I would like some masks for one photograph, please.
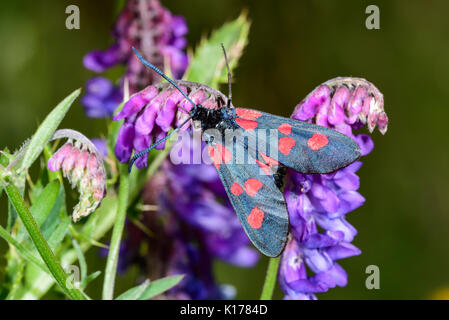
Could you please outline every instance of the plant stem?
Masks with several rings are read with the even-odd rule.
[[[70,288],[66,285],[68,279],[67,275],[57,260],[52,251],[41,232],[32,215],[25,203],[19,191],[13,184],[9,184],[5,189],[10,201],[13,205],[29,234],[37,250],[53,276],[64,292],[73,300],[83,300],[85,299],[82,293],[78,289]]]
[[[270,258],[267,270],[266,276],[261,295],[260,300],[271,300],[274,290],[277,278],[277,275],[279,267],[280,262],[280,258],[279,257],[277,258]]]
[[[118,206],[117,213],[112,233],[111,241],[110,243],[105,272],[102,296],[103,300],[113,300],[114,286],[119,255],[119,251],[121,239],[123,232],[126,215],[129,193],[129,179],[128,170],[126,164],[120,164],[120,183],[118,197]]]

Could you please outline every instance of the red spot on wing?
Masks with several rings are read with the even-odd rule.
[[[260,152],[259,153],[265,162],[262,162],[258,160],[256,160],[256,162],[265,173],[265,174],[270,175],[272,175],[274,171],[271,169],[274,167],[280,164],[279,163],[277,160],[276,160]]]
[[[227,163],[231,161],[232,157],[232,155],[230,151],[224,146],[220,144],[216,144],[214,147],[210,146],[207,147],[207,150],[211,159],[213,164],[214,164],[217,169],[220,169],[220,164],[223,163]]]
[[[238,125],[246,130],[252,130],[256,128],[257,128],[258,125],[256,121],[244,119],[242,118],[237,118],[235,119]]]
[[[324,134],[318,133],[314,133],[312,137],[308,140],[308,145],[311,149],[315,151],[320,149],[328,144],[329,140],[328,139]]]
[[[244,118],[248,120],[254,120],[262,115],[261,113],[254,110],[237,108],[236,111],[237,116],[241,118]]]
[[[247,220],[252,229],[259,229],[262,225],[265,213],[261,210],[258,208],[253,208],[247,218]]]
[[[245,185],[244,185],[246,193],[250,196],[252,197],[256,195],[256,194],[262,186],[263,185],[261,181],[257,179],[253,178],[252,178],[245,180]]]
[[[212,162],[217,169],[220,169],[220,167],[221,161],[220,163],[218,156],[217,158],[217,153],[215,149],[211,146],[209,146],[208,145],[207,150],[212,161]]]
[[[292,127],[290,124],[286,123],[282,123],[278,128],[278,130],[282,133],[286,135],[289,135],[291,133]]]
[[[296,143],[294,139],[290,137],[283,137],[279,139],[279,143],[278,147],[279,151],[285,155],[289,155],[289,154],[291,150],[295,145],[295,143]]]
[[[274,165],[279,165],[279,162],[276,160],[260,152],[260,154],[264,160],[266,164],[267,164],[271,167],[276,166]]]
[[[270,167],[271,166],[267,166],[269,165],[263,163],[258,160],[256,160],[256,162],[265,173],[267,175],[272,175],[272,173]]]
[[[218,144],[217,142],[216,147],[219,151],[221,155],[222,161],[225,163],[227,163],[231,161],[232,157],[231,151],[221,144]]]
[[[241,195],[243,192],[243,188],[236,182],[234,182],[230,189],[233,194],[237,196]]]

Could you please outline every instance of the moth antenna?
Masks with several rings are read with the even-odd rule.
[[[166,80],[172,85],[191,103],[194,108],[196,108],[196,104],[189,98],[185,92],[181,90],[181,89],[173,80],[168,77],[158,68],[143,58],[143,56],[139,53],[135,47],[131,47],[136,55],[141,62],[146,66],[152,69]],[[179,106],[178,107],[190,114],[190,112],[183,108]]]
[[[225,59],[227,69],[228,77],[228,96],[227,107],[230,107],[232,103],[232,96],[231,79],[232,75],[231,74],[229,65],[228,60],[227,54],[223,43],[221,43],[221,47],[222,47]]]

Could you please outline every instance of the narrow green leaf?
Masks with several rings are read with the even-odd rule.
[[[95,272],[94,272],[86,277],[87,278],[82,279],[81,286],[82,290],[83,289],[91,282],[100,276],[102,272],[99,270]]]
[[[117,214],[112,232],[109,251],[105,271],[105,279],[104,279],[102,296],[104,300],[112,300],[114,292],[114,284],[115,284],[120,244],[123,232],[128,205],[129,193],[129,178],[127,166],[126,164],[120,164],[120,181],[118,197],[119,199],[117,211]]]
[[[63,187],[60,187],[57,199],[54,205],[43,223],[42,222],[41,230],[45,238],[45,239],[49,239],[53,233],[62,222],[61,220],[64,220],[69,217],[67,213],[65,201],[65,191]],[[53,180],[56,181],[58,180]]]
[[[128,290],[115,299],[118,300],[138,300],[140,296],[144,293],[145,289],[149,286],[150,282],[149,280],[145,280],[142,284],[132,288]]]
[[[12,203],[8,202],[8,211],[7,230],[10,231],[11,231],[13,227],[17,220],[18,216],[18,215]]]
[[[21,260],[18,265],[18,269],[15,273],[15,278],[12,284],[8,295],[5,300],[16,300],[16,296],[20,288],[20,284],[21,284],[24,272],[25,265],[23,261]]]
[[[48,216],[55,203],[57,199],[59,194],[60,184],[58,180],[54,180],[48,184],[47,184],[30,208],[30,210],[34,217],[38,226],[41,226]]]
[[[65,217],[67,218],[63,218],[48,238],[48,243],[52,250],[55,250],[57,246],[61,243],[68,231],[71,222],[71,218],[68,216]],[[45,238],[45,233],[44,236]]]
[[[57,204],[60,191],[60,185],[59,181],[55,180],[50,183],[46,185],[38,195],[33,198],[35,198],[31,207],[30,206],[30,210],[38,226],[41,227],[46,219],[50,215],[52,211],[61,209],[56,208],[61,206]],[[22,226],[18,231],[17,240],[20,242],[27,238],[27,231],[22,224]]]
[[[81,272],[81,279],[85,279],[87,276],[87,265],[85,257],[83,252],[82,251],[80,246],[76,240],[76,239],[73,238],[72,241],[72,245],[75,250],[77,254],[78,260],[80,266]]]
[[[81,89],[78,89],[72,93],[68,96],[55,107],[45,119],[39,127],[36,132],[33,136],[28,146],[21,164],[21,170],[27,170],[33,163],[37,158],[51,138],[53,134],[66,114],[71,105],[75,99],[80,95]]]
[[[184,275],[176,275],[174,276],[170,276],[156,280],[150,283],[143,293],[139,296],[138,300],[147,300],[152,298],[174,287],[175,286],[183,279]]]
[[[1,237],[15,247],[18,253],[24,258],[29,261],[33,263],[43,271],[47,273],[49,272],[47,268],[41,261],[38,257],[37,257],[20,243],[10,235],[10,233],[2,227],[0,225],[0,237]]]
[[[196,50],[190,65],[186,73],[186,80],[202,83],[216,88],[218,84],[227,82],[227,73],[224,55],[220,44],[223,43],[227,52],[230,68],[231,70],[235,68],[240,57],[248,41],[250,23],[247,18],[246,13],[242,13],[237,19],[224,25],[219,29],[213,32],[208,40],[203,39]]]

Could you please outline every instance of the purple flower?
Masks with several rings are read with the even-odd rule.
[[[279,281],[287,299],[316,299],[315,293],[325,292],[336,286],[345,286],[347,282],[347,274],[336,261],[345,258],[360,254],[361,250],[350,244],[358,231],[346,221],[345,215],[361,206],[365,200],[357,191],[360,185],[359,178],[356,173],[363,163],[359,161],[330,174],[305,175],[291,170],[288,173],[284,193],[288,208],[292,235],[282,256],[279,277]],[[351,137],[360,145],[363,156],[372,151],[374,145],[370,137],[364,134],[353,134],[353,130],[361,129],[366,124],[371,133],[377,125],[382,134],[387,131],[388,119],[383,109],[383,96],[368,80],[354,78],[336,78],[321,85],[309,94],[294,110],[292,118],[317,124],[337,130]]]
[[[124,105],[121,111],[114,116],[112,120],[119,120],[126,119],[120,130],[115,148],[115,153],[120,162],[127,163],[129,160],[134,149],[136,153],[145,150],[153,141],[153,143],[165,137],[170,129],[178,126],[190,116],[186,113],[192,109],[192,104],[185,99],[179,91],[165,84],[149,86],[133,95]],[[181,88],[195,104],[201,104],[209,108],[218,108],[222,105],[222,101],[226,101],[226,97],[217,92],[204,87],[199,88],[195,83],[181,82]],[[142,156],[135,164],[139,169],[147,165],[147,156]],[[160,150],[165,148],[165,144],[162,143],[155,147]],[[187,124],[182,127],[182,131],[188,129],[190,125]]]
[[[104,157],[106,157],[108,154],[107,144],[105,139],[98,138],[94,138],[90,140],[95,146],[100,154]]]
[[[173,15],[156,0],[129,0],[117,19],[113,34],[115,41],[113,45],[104,51],[96,50],[91,52],[84,57],[83,62],[85,67],[96,72],[102,72],[118,64],[123,64],[127,66],[126,76],[129,80],[130,92],[134,93],[148,85],[159,81],[159,77],[142,65],[132,52],[132,46],[136,47],[148,61],[162,69],[165,64],[169,65],[171,73],[176,80],[182,77],[188,65],[188,58],[184,50],[186,46],[185,36],[188,31],[184,17]]]
[[[96,77],[89,80],[86,85],[86,94],[82,98],[81,102],[85,107],[85,112],[88,117],[95,118],[108,118],[112,116],[115,110],[122,101],[122,94],[119,88],[113,85],[111,81],[102,77]]]

